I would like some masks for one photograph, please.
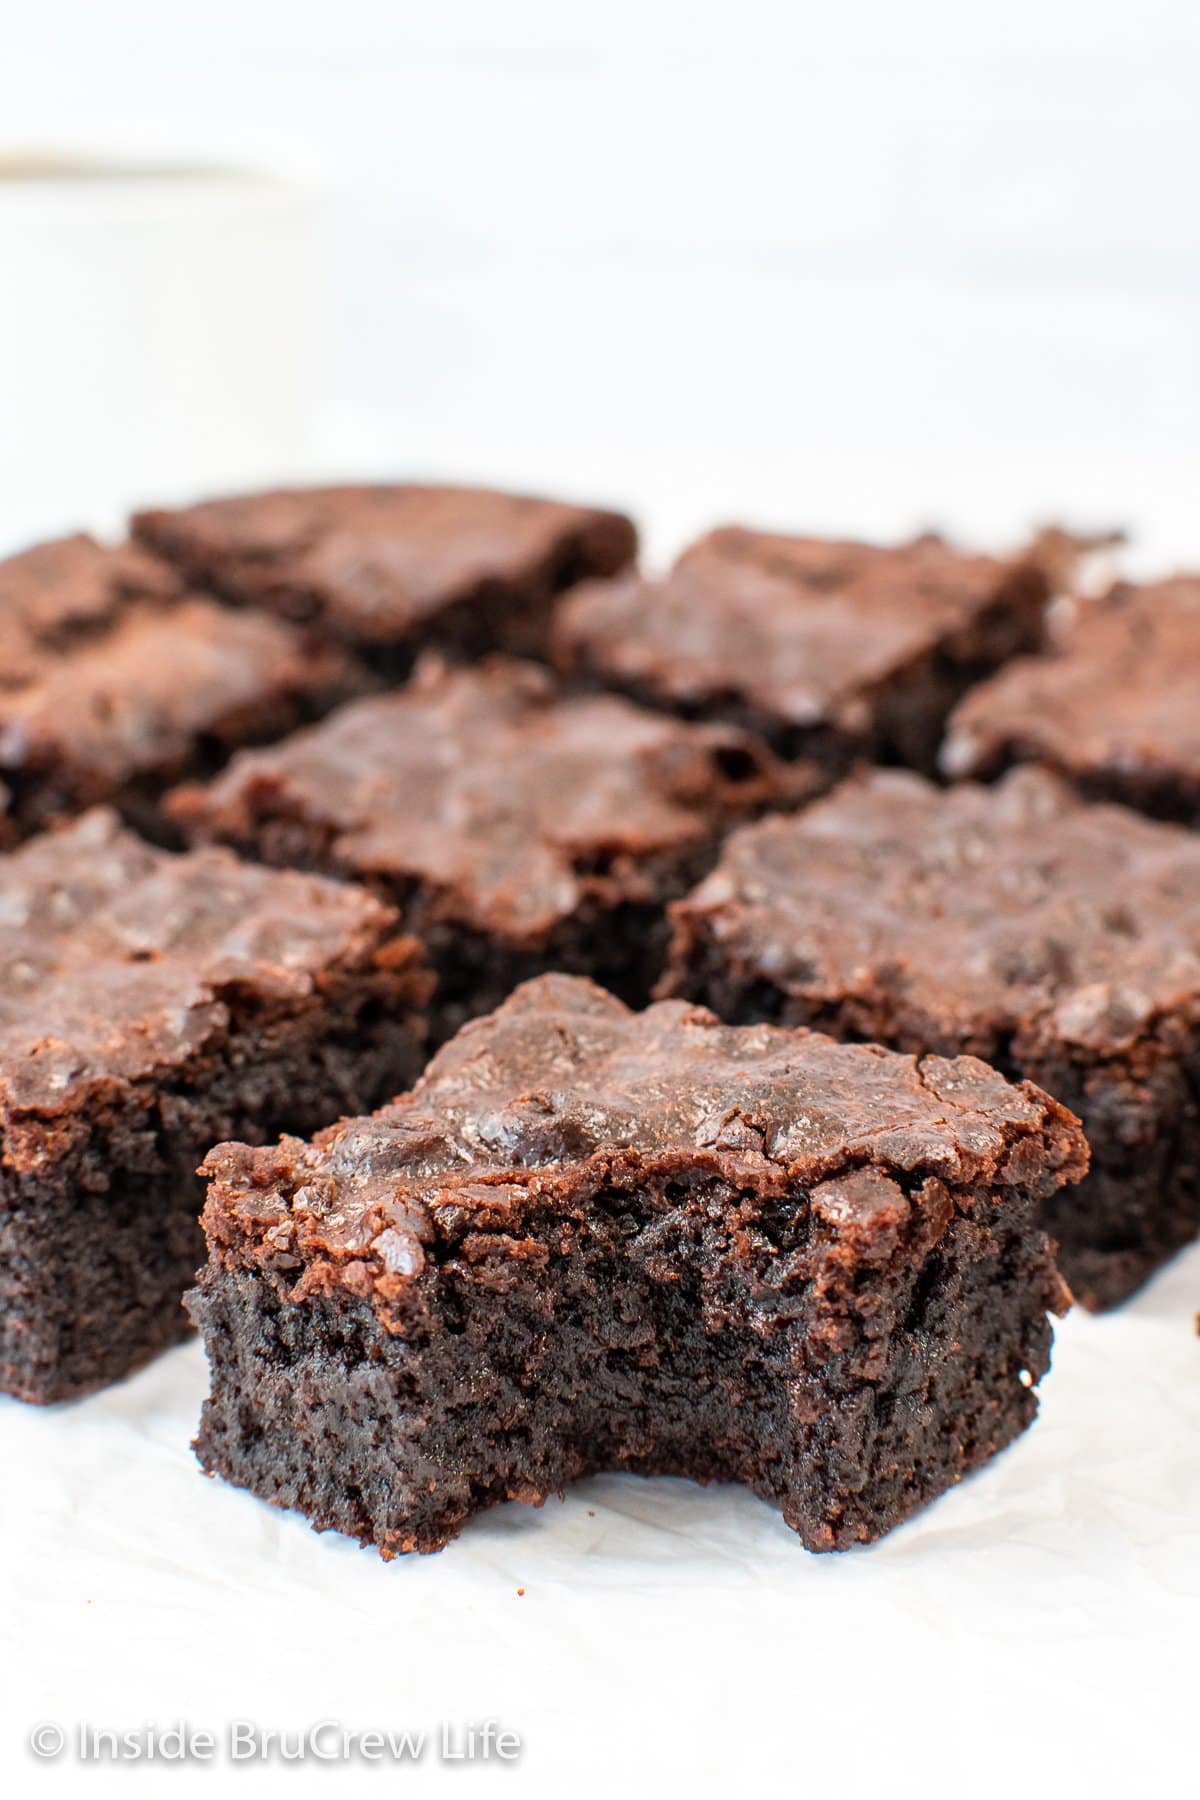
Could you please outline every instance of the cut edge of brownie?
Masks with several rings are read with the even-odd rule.
[[[399,934],[394,914],[362,894],[357,927],[349,926],[302,996],[266,982],[257,993],[242,972],[212,981],[212,1017],[198,1042],[176,1062],[133,1075],[91,1073],[24,1094],[0,1074],[0,1391],[36,1405],[74,1399],[128,1375],[189,1334],[182,1298],[205,1254],[198,1220],[204,1194],[196,1167],[210,1146],[231,1134],[261,1143],[288,1129],[313,1131],[340,1115],[382,1102],[414,1078],[424,1057],[425,1011],[432,984],[420,945]],[[76,834],[112,816],[98,810],[68,829]]]
[[[1040,767],[1066,781],[1084,800],[1121,804],[1161,822],[1200,826],[1200,770],[1191,718],[1191,691],[1178,676],[1194,662],[1200,640],[1200,576],[1182,573],[1144,585],[1120,578],[1098,594],[1064,600],[1051,641],[1040,654],[1021,655],[960,700],[949,720],[938,766],[944,779],[993,782],[1020,766]],[[1101,716],[1110,727],[1098,737],[1089,702],[1096,693],[1109,696]],[[1150,660],[1149,678],[1138,665],[1143,656]],[[1124,713],[1125,700],[1137,696],[1132,711]],[[1019,693],[1023,682],[1031,689],[1022,703]],[[1155,711],[1152,725],[1147,716],[1147,701]]]
[[[1200,1233],[1200,989],[1167,1013],[1155,1008],[1119,1048],[1091,1037],[1104,1018],[1090,1018],[1075,1036],[1056,1032],[1047,1022],[1000,1028],[980,1023],[973,1030],[932,1010],[907,983],[874,985],[864,976],[840,993],[814,972],[811,981],[789,975],[715,922],[728,898],[710,909],[703,881],[693,893],[670,905],[670,940],[664,974],[654,989],[657,999],[677,998],[708,1007],[732,1025],[815,1029],[849,1044],[877,1043],[907,1054],[979,1055],[1012,1081],[1031,1080],[1082,1119],[1091,1151],[1091,1165],[1081,1184],[1063,1187],[1046,1201],[1043,1217],[1074,1298],[1091,1312],[1105,1312],[1123,1303]],[[730,835],[727,849],[751,844],[760,825],[752,824]],[[853,782],[826,797],[830,808],[855,787]],[[1027,777],[1048,782],[1059,778],[1030,769]],[[767,823],[771,832],[788,829],[783,820]],[[1093,1011],[1104,1002],[1099,991],[1090,998]],[[1119,1012],[1120,996],[1106,1002]]]
[[[1087,1152],[1071,1114],[1027,1083],[1017,1091],[977,1062],[896,1057],[940,1110],[945,1135],[882,1129],[839,1158],[765,1159],[763,1127],[733,1108],[720,1132],[732,1152],[584,1145],[552,1167],[525,1163],[452,1178],[442,1205],[428,1169],[362,1218],[339,1211],[337,1171],[354,1167],[354,1125],[272,1151],[224,1145],[207,1159],[209,1260],[187,1302],[204,1338],[213,1377],[195,1448],[205,1470],[390,1555],[440,1549],[479,1510],[509,1498],[537,1505],[585,1474],[606,1470],[739,1482],[776,1506],[810,1550],[842,1549],[877,1538],[988,1460],[1030,1424],[1051,1347],[1048,1315],[1068,1302],[1034,1209],[1049,1189],[1081,1175]],[[409,1099],[417,1128],[436,1140],[440,1079],[453,1105],[456,1069],[469,1083],[472,1061],[494,1075],[489,1019],[465,1028]],[[512,1104],[555,1145],[558,1111],[570,1138],[571,1099],[558,1086]],[[583,983],[550,977],[528,985],[501,1011],[566,1000],[564,1032]],[[720,1030],[710,1013],[668,1006],[643,1019],[677,1018],[686,1030]],[[483,1110],[489,1142],[504,1143],[504,1111]],[[741,1033],[747,1058],[763,1033]],[[461,1128],[474,1131],[468,1095]]]
[[[1192,1049],[1175,1068],[1149,1040],[1143,1065],[1127,1064],[1127,1076],[1139,1088],[1139,1113],[1177,1120],[1171,1130],[1156,1134],[1148,1152],[1143,1131],[1134,1145],[1122,1144],[1119,1119],[1102,1131],[1096,1093],[1115,1079],[1104,1061],[1085,1062],[1065,1057],[1056,1072],[1047,1058],[1034,1068],[1026,1059],[998,1049],[988,1058],[1009,1080],[1034,1079],[1083,1120],[1093,1158],[1081,1185],[1064,1188],[1047,1199],[1042,1216],[1074,1300],[1096,1314],[1121,1306],[1200,1233],[1200,1032],[1197,1020]],[[733,1025],[769,1024],[818,1030],[848,1044],[877,1043],[909,1052],[922,1043],[955,1053],[932,1019],[921,1026],[914,1015],[907,1030],[870,1013],[857,998],[839,1002],[791,996],[756,969],[735,974],[722,959],[706,955],[701,933],[688,928],[682,943],[677,931],[668,971],[656,988],[658,998],[680,998],[710,1008]]]
[[[572,630],[573,614],[599,598],[615,582],[583,581],[552,623],[551,661],[565,680],[578,690],[619,692],[641,705],[693,721],[726,723],[756,734],[785,760],[812,758],[837,779],[859,760],[914,768],[935,777],[948,720],[965,695],[1014,659],[1041,647],[1050,588],[1047,568],[1031,553],[996,561],[996,585],[989,601],[972,617],[893,670],[885,680],[864,684],[856,710],[862,715],[852,728],[832,716],[801,724],[790,722],[741,693],[733,676],[722,689],[683,697],[654,680],[621,672],[589,650],[586,634]],[[614,579],[627,591],[641,591],[652,606],[655,588],[672,577],[651,578],[625,571]],[[723,528],[692,546],[693,551],[722,535]]]
[[[994,784],[1021,767],[1038,768],[1069,784],[1083,801],[1121,805],[1155,821],[1192,828],[1200,827],[1200,781],[1149,757],[1136,766],[1115,756],[1087,770],[1076,767],[1044,745],[1018,732],[998,734],[985,745],[969,746],[951,718],[939,758],[938,774],[949,783],[964,779]]]
[[[134,827],[156,842],[178,842],[158,803],[167,790],[181,781],[211,779],[237,750],[278,740],[370,688],[372,681],[340,649],[281,619],[238,614],[207,595],[183,590],[135,592],[120,584],[119,573],[129,555],[150,562],[149,553],[130,545],[104,546],[80,539],[97,561],[95,580],[113,588],[108,611],[83,621],[63,622],[35,643],[15,682],[0,686],[0,848],[10,845],[100,805],[116,805]],[[26,554],[29,559],[62,547],[51,543]]]
[[[590,977],[631,1005],[646,1004],[665,961],[668,931],[666,905],[689,891],[713,865],[729,829],[774,807],[790,811],[813,800],[829,784],[816,764],[783,762],[754,734],[717,723],[689,727],[687,768],[660,776],[655,793],[695,812],[698,826],[688,839],[655,847],[619,842],[620,819],[610,817],[597,826],[595,846],[562,854],[562,871],[575,893],[572,908],[534,930],[483,922],[488,908],[439,884],[428,884],[414,871],[370,866],[341,848],[342,833],[326,806],[306,804],[304,791],[289,784],[285,743],[262,756],[239,755],[215,787],[186,783],[167,798],[166,813],[185,839],[198,844],[218,842],[269,866],[307,871],[361,885],[398,911],[406,928],[426,946],[439,980],[432,1011],[435,1042],[443,1042],[468,1019],[497,1005],[522,982],[555,971]],[[363,709],[415,704],[470,681],[480,683],[481,703],[490,682],[524,694],[531,726],[560,705],[574,715],[593,703],[585,696],[559,694],[549,671],[525,662],[491,656],[467,672],[432,655],[421,659],[413,684],[399,695],[363,702]],[[604,694],[595,703],[623,709],[666,731],[662,714]],[[351,704],[305,739],[309,747],[355,713]],[[678,796],[668,785],[679,779]]]
[[[307,547],[301,541],[271,549],[232,545],[207,537],[194,516],[231,503],[216,499],[193,508],[141,510],[131,520],[132,537],[198,584],[236,605],[261,605],[308,624],[363,658],[375,674],[392,683],[406,678],[421,653],[432,650],[455,660],[472,661],[496,652],[545,660],[552,612],[563,594],[585,579],[613,577],[636,559],[639,539],[633,520],[618,511],[567,502],[540,502],[560,507],[563,523],[534,564],[517,575],[477,574],[446,593],[444,603],[428,615],[399,629],[381,622],[374,630],[326,621],[329,596],[320,586],[293,576],[288,561]],[[523,503],[528,496],[498,494],[496,490],[451,489],[405,484],[409,492],[484,494]],[[329,496],[330,489],[288,490],[288,499],[310,493],[317,505]],[[276,495],[235,496],[235,505]]]

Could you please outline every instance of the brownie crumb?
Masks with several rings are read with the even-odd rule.
[[[1032,1420],[1051,1342],[1048,1317],[1067,1302],[1035,1210],[1086,1166],[1086,1144],[1072,1115],[1029,1083],[1014,1086],[976,1059],[907,1056],[772,1027],[728,1028],[707,1011],[668,1001],[636,1014],[586,980],[547,975],[459,1033],[411,1092],[377,1113],[268,1149],[227,1143],[206,1159],[208,1264],[188,1302],[204,1336],[213,1378],[196,1448],[204,1468],[391,1554],[439,1549],[480,1509],[509,1498],[536,1505],[577,1478],[603,1469],[742,1482],[776,1507],[812,1550],[844,1548],[876,1538],[996,1453]]]

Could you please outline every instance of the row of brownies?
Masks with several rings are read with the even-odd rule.
[[[634,570],[636,535],[613,513],[469,489],[374,487],[258,495],[136,517],[128,544],[78,537],[0,563],[0,1389],[31,1402],[81,1395],[138,1367],[186,1333],[188,1297],[213,1367],[199,1443],[202,1462],[277,1503],[392,1552],[439,1547],[478,1509],[506,1498],[539,1500],[589,1470],[616,1468],[746,1482],[816,1549],[869,1541],[985,1461],[1031,1420],[1049,1359],[1049,1314],[1129,1295],[1200,1229],[1200,578],[1051,604],[1053,560],[969,556],[932,537],[890,549],[722,528],[690,547],[663,579]]]

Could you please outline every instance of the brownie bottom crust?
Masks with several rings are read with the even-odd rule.
[[[250,1142],[267,1142],[281,1130],[312,1131],[341,1114],[376,1104],[415,1078],[424,1050],[410,1017],[373,1001],[335,1022],[327,1017],[317,1038],[265,1026],[261,1037],[245,1033],[229,1049],[227,1065],[198,1088],[181,1083],[98,1124],[92,1144],[62,1168],[21,1175],[0,1168],[0,1390],[28,1402],[46,1404],[77,1398],[131,1374],[191,1333],[182,1299],[206,1253],[199,1220],[205,1189],[195,1169],[211,1144],[232,1133]]]
[[[1032,1195],[1010,1188],[999,1206],[986,1191],[956,1196],[961,1208],[928,1256],[907,1242],[873,1270],[849,1269],[834,1239],[823,1247],[805,1196],[773,1203],[713,1181],[671,1182],[595,1195],[568,1255],[554,1247],[562,1222],[521,1240],[475,1241],[438,1269],[439,1305],[418,1331],[389,1335],[368,1300],[316,1294],[299,1303],[280,1285],[235,1267],[210,1262],[187,1302],[205,1340],[213,1377],[195,1448],[205,1470],[392,1556],[441,1549],[475,1513],[507,1499],[538,1505],[576,1479],[602,1470],[740,1483],[777,1508],[809,1549],[829,1552],[874,1540],[995,1455],[1032,1421],[1062,1291],[1044,1236],[1031,1227]],[[801,1258],[813,1279],[791,1290],[785,1272]]]

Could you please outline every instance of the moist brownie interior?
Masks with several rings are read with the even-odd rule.
[[[225,1135],[261,1142],[287,1129],[308,1130],[395,1093],[419,1067],[430,979],[414,942],[398,935],[394,913],[349,886],[240,865],[223,850],[173,857],[141,843],[105,809],[0,858],[0,1388],[30,1401],[65,1399],[123,1376],[186,1333],[181,1297],[201,1258],[199,1160]]]
[[[1092,1150],[1092,1171],[1082,1185],[1053,1195],[1045,1217],[1075,1295],[1093,1308],[1120,1301],[1200,1229],[1200,837],[1116,807],[1084,804],[1064,784],[1041,772],[1023,769],[991,789],[968,784],[944,791],[900,772],[878,772],[850,781],[796,819],[768,821],[733,834],[714,873],[674,911],[671,969],[662,990],[702,1001],[730,1020],[812,1024],[843,1038],[877,1040],[906,1050],[977,1054],[1008,1074],[1035,1080],[1082,1117]]]
[[[1081,1173],[1087,1153],[1075,1120],[1032,1086],[1015,1087],[974,1059],[915,1058],[767,1028],[733,1031],[704,1011],[669,1002],[635,1015],[590,983],[552,975],[523,986],[498,1012],[463,1029],[414,1090],[377,1114],[274,1149],[225,1144],[207,1158],[209,1262],[188,1302],[205,1338],[213,1379],[196,1448],[206,1469],[391,1554],[440,1548],[475,1511],[510,1497],[537,1504],[575,1478],[603,1468],[741,1482],[775,1505],[811,1549],[842,1548],[877,1537],[1001,1449],[1031,1421],[1063,1290],[1034,1212],[1050,1191]]]
[[[728,720],[758,731],[783,755],[812,755],[837,772],[859,756],[933,769],[947,712],[968,686],[1012,655],[1039,645],[1048,590],[1045,569],[1030,559],[1005,562],[958,552],[934,537],[891,548],[781,536],[730,527],[713,532],[686,551],[665,579],[650,582],[633,575],[606,584],[588,583],[559,608],[554,627],[554,659],[565,673],[690,717]]]

